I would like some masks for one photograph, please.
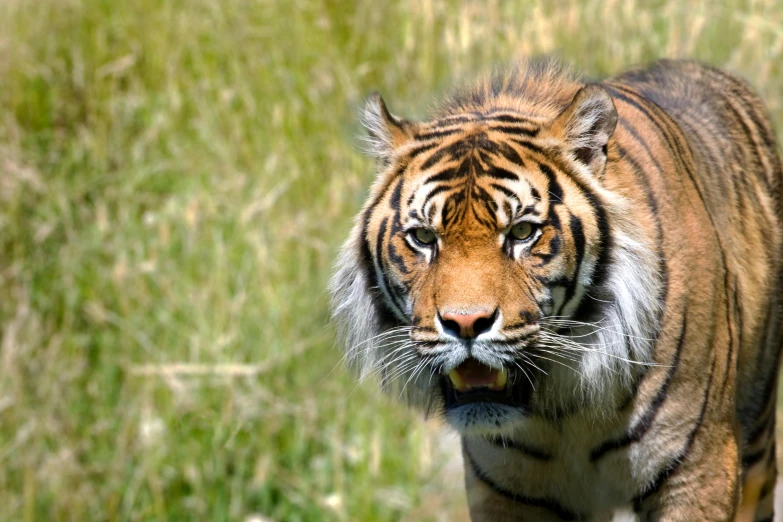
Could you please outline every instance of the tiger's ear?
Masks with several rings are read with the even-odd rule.
[[[607,144],[616,127],[618,116],[613,102],[607,91],[599,85],[592,84],[584,87],[576,94],[571,103],[554,121],[549,128],[552,135],[562,140],[575,159],[589,167],[593,173],[599,176],[603,173],[607,156]]]
[[[377,92],[373,92],[367,100],[362,117],[362,123],[368,133],[367,141],[370,145],[370,153],[382,160],[387,160],[395,150],[411,140],[413,136],[412,129],[413,125],[410,121],[393,116],[389,111],[381,95]]]

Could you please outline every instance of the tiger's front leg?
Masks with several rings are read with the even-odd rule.
[[[721,428],[714,426],[702,425],[695,437],[688,453],[680,464],[673,462],[671,468],[663,470],[658,479],[648,492],[637,499],[637,511],[642,522],[692,522],[696,521],[723,522],[734,522],[739,505],[740,493],[740,471],[737,442],[734,430],[728,427]]]
[[[611,505],[599,513],[575,513],[556,502],[540,502],[544,499],[529,499],[504,490],[497,484],[493,484],[491,477],[481,476],[464,453],[466,486],[471,518],[473,522],[505,521],[522,522],[556,522],[569,521],[612,522],[637,520],[641,522],[740,522],[736,517],[739,500],[739,466],[736,440],[733,435],[726,439],[713,440],[708,432],[703,438],[708,440],[693,440],[692,450],[680,464],[673,462],[671,467],[663,469],[658,480],[633,501],[636,517],[625,515],[621,518],[611,517]]]

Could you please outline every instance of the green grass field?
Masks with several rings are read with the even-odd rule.
[[[458,471],[447,463],[456,439],[376,393],[371,383],[358,387],[342,367],[329,325],[324,287],[337,246],[344,237],[372,179],[372,162],[359,153],[357,114],[365,95],[378,88],[396,113],[419,116],[434,97],[455,82],[517,57],[553,52],[596,77],[661,56],[694,56],[743,74],[761,91],[783,131],[783,5],[780,0],[713,2],[587,0],[452,3],[430,0],[395,3],[282,0],[0,0],[0,521],[177,521],[464,520],[465,503]]]

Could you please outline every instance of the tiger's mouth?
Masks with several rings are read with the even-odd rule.
[[[524,407],[528,401],[532,388],[531,384],[513,373],[509,373],[507,369],[499,369],[490,367],[473,358],[469,358],[451,371],[442,378],[442,386],[446,409],[453,409],[462,406],[477,403],[493,403],[516,407]]]

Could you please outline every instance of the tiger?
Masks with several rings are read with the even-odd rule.
[[[421,121],[393,115],[378,92],[370,96],[363,111],[367,147],[378,168],[370,194],[336,260],[330,284],[332,318],[350,366],[384,390],[430,416],[441,417],[460,437],[469,515],[473,521],[772,521],[776,477],[775,418],[783,316],[783,165],[768,109],[743,78],[697,61],[665,59],[601,80],[589,80],[557,59],[524,59],[454,89]]]

